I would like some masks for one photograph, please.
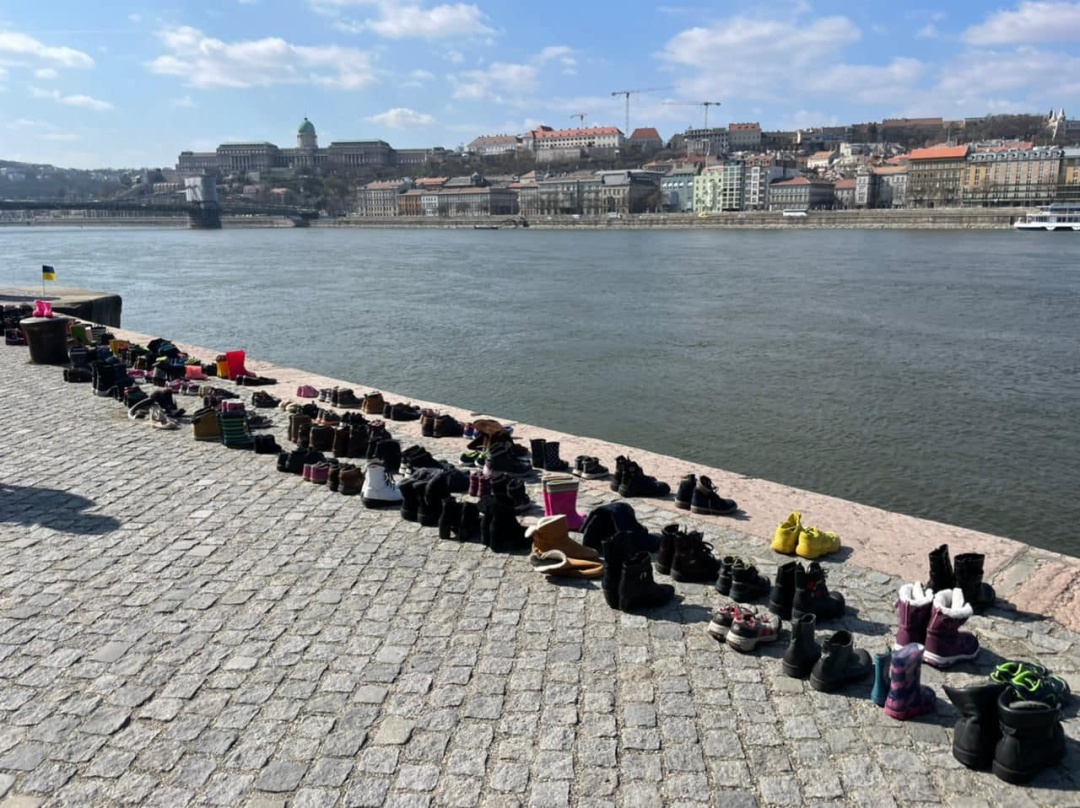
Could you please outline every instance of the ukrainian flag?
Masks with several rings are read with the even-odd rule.
[[[54,267],[47,265],[42,265],[42,277],[43,281],[56,281],[56,273]]]

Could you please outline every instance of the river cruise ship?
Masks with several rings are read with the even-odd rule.
[[[1044,231],[1080,231],[1080,204],[1063,204],[1059,203],[1040,208],[1038,212],[1029,213],[1023,218],[1015,223],[1014,227],[1019,230]]]

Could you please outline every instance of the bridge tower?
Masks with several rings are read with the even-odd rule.
[[[185,178],[185,195],[189,208],[190,227],[197,229],[221,229],[220,207],[217,198],[215,177],[203,175]]]

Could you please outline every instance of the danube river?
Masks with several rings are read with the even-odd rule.
[[[1080,235],[1001,232],[868,231],[617,232],[263,229],[204,232],[183,230],[0,228],[0,285],[33,285],[44,262],[57,267],[59,285],[120,293],[125,327],[302,368],[387,390],[666,453],[700,463],[1005,536],[1080,556],[1077,496],[1080,491]]]

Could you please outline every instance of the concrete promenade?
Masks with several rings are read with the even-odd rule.
[[[802,510],[805,523],[840,532],[848,548],[827,566],[830,588],[844,592],[850,608],[844,620],[819,626],[818,640],[843,627],[871,654],[891,642],[896,621],[892,602],[902,581],[926,576],[926,552],[945,540],[954,554],[978,549],[1007,603],[968,622],[984,645],[978,660],[945,673],[922,668],[939,697],[936,715],[905,723],[892,720],[869,701],[870,681],[831,696],[781,674],[785,639],[743,656],[706,634],[710,611],[722,599],[710,586],[676,584],[677,601],[646,615],[609,610],[596,582],[553,583],[531,571],[525,557],[439,540],[436,532],[275,470],[275,458],[193,441],[189,429],[167,433],[128,419],[122,405],[62,380],[60,368],[30,365],[26,347],[0,348],[0,808],[46,805],[405,806],[1080,805],[1080,731],[1069,709],[1067,759],[1023,788],[962,768],[949,752],[955,713],[940,686],[977,681],[1002,659],[1039,660],[1080,688],[1077,624],[1077,561],[994,537],[884,512],[643,452],[518,424],[515,436],[562,439],[562,457],[596,453],[608,465],[625,452],[672,485],[685,470],[708,474],[747,511],[744,519],[690,516],[666,502],[630,500],[641,521],[656,530],[675,521],[704,531],[718,553],[748,556],[770,577],[786,558],[770,552],[766,538],[788,510]],[[237,388],[246,401],[255,388],[289,399],[299,381],[367,390],[362,379],[337,381],[250,361],[248,368],[281,381],[276,387]],[[418,423],[387,423],[403,446],[421,442],[438,457],[456,460],[466,441],[421,439]],[[582,483],[581,512],[617,497],[600,481]],[[286,415],[262,410],[274,419],[273,433],[285,447]],[[220,349],[188,348],[207,362]]]

